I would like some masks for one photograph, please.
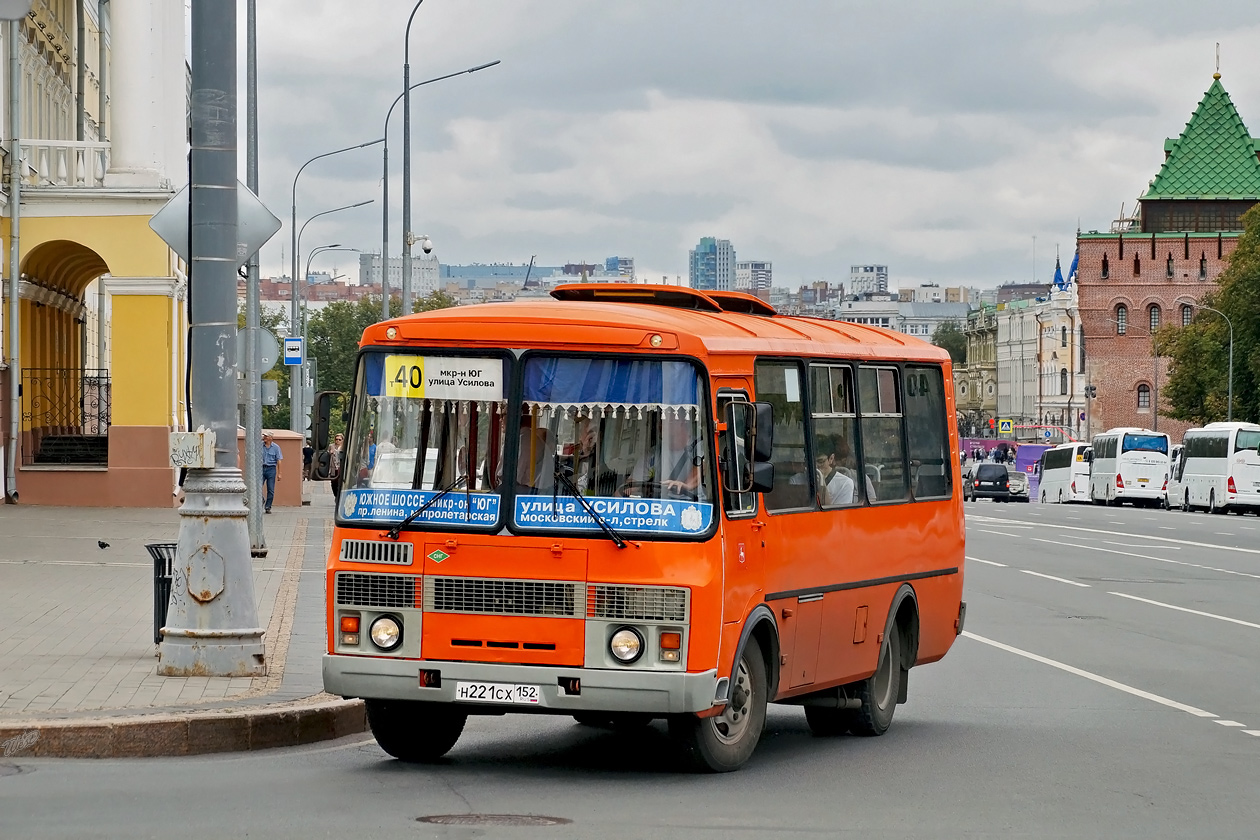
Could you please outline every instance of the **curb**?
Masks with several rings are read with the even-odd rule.
[[[105,758],[182,756],[258,750],[300,745],[363,733],[367,728],[364,702],[319,695],[302,701],[219,711],[145,715],[89,719],[0,722],[0,755],[7,758]]]

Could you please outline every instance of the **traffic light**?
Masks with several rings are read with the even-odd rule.
[[[1092,399],[1097,397],[1097,390],[1096,386],[1092,385],[1087,385],[1085,388],[1085,395],[1087,399]]]
[[[991,418],[988,420],[988,424],[990,428],[991,429],[995,428],[996,424],[995,418]]]

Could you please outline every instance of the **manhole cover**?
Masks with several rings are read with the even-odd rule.
[[[536,827],[568,824],[572,821],[564,818],[530,815],[496,814],[449,814],[447,815],[434,815],[418,817],[416,821],[433,824],[464,826],[521,826]]]

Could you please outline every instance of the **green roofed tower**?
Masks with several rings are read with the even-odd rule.
[[[1147,233],[1236,231],[1242,228],[1240,216],[1260,199],[1260,159],[1257,155],[1257,141],[1250,135],[1217,74],[1179,138],[1165,141],[1165,161],[1146,194],[1141,199],[1141,231]]]

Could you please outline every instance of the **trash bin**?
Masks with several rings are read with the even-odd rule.
[[[177,543],[154,543],[145,545],[153,560],[154,568],[154,642],[159,645],[162,640],[161,628],[165,625],[172,586],[173,570],[176,555]]]

